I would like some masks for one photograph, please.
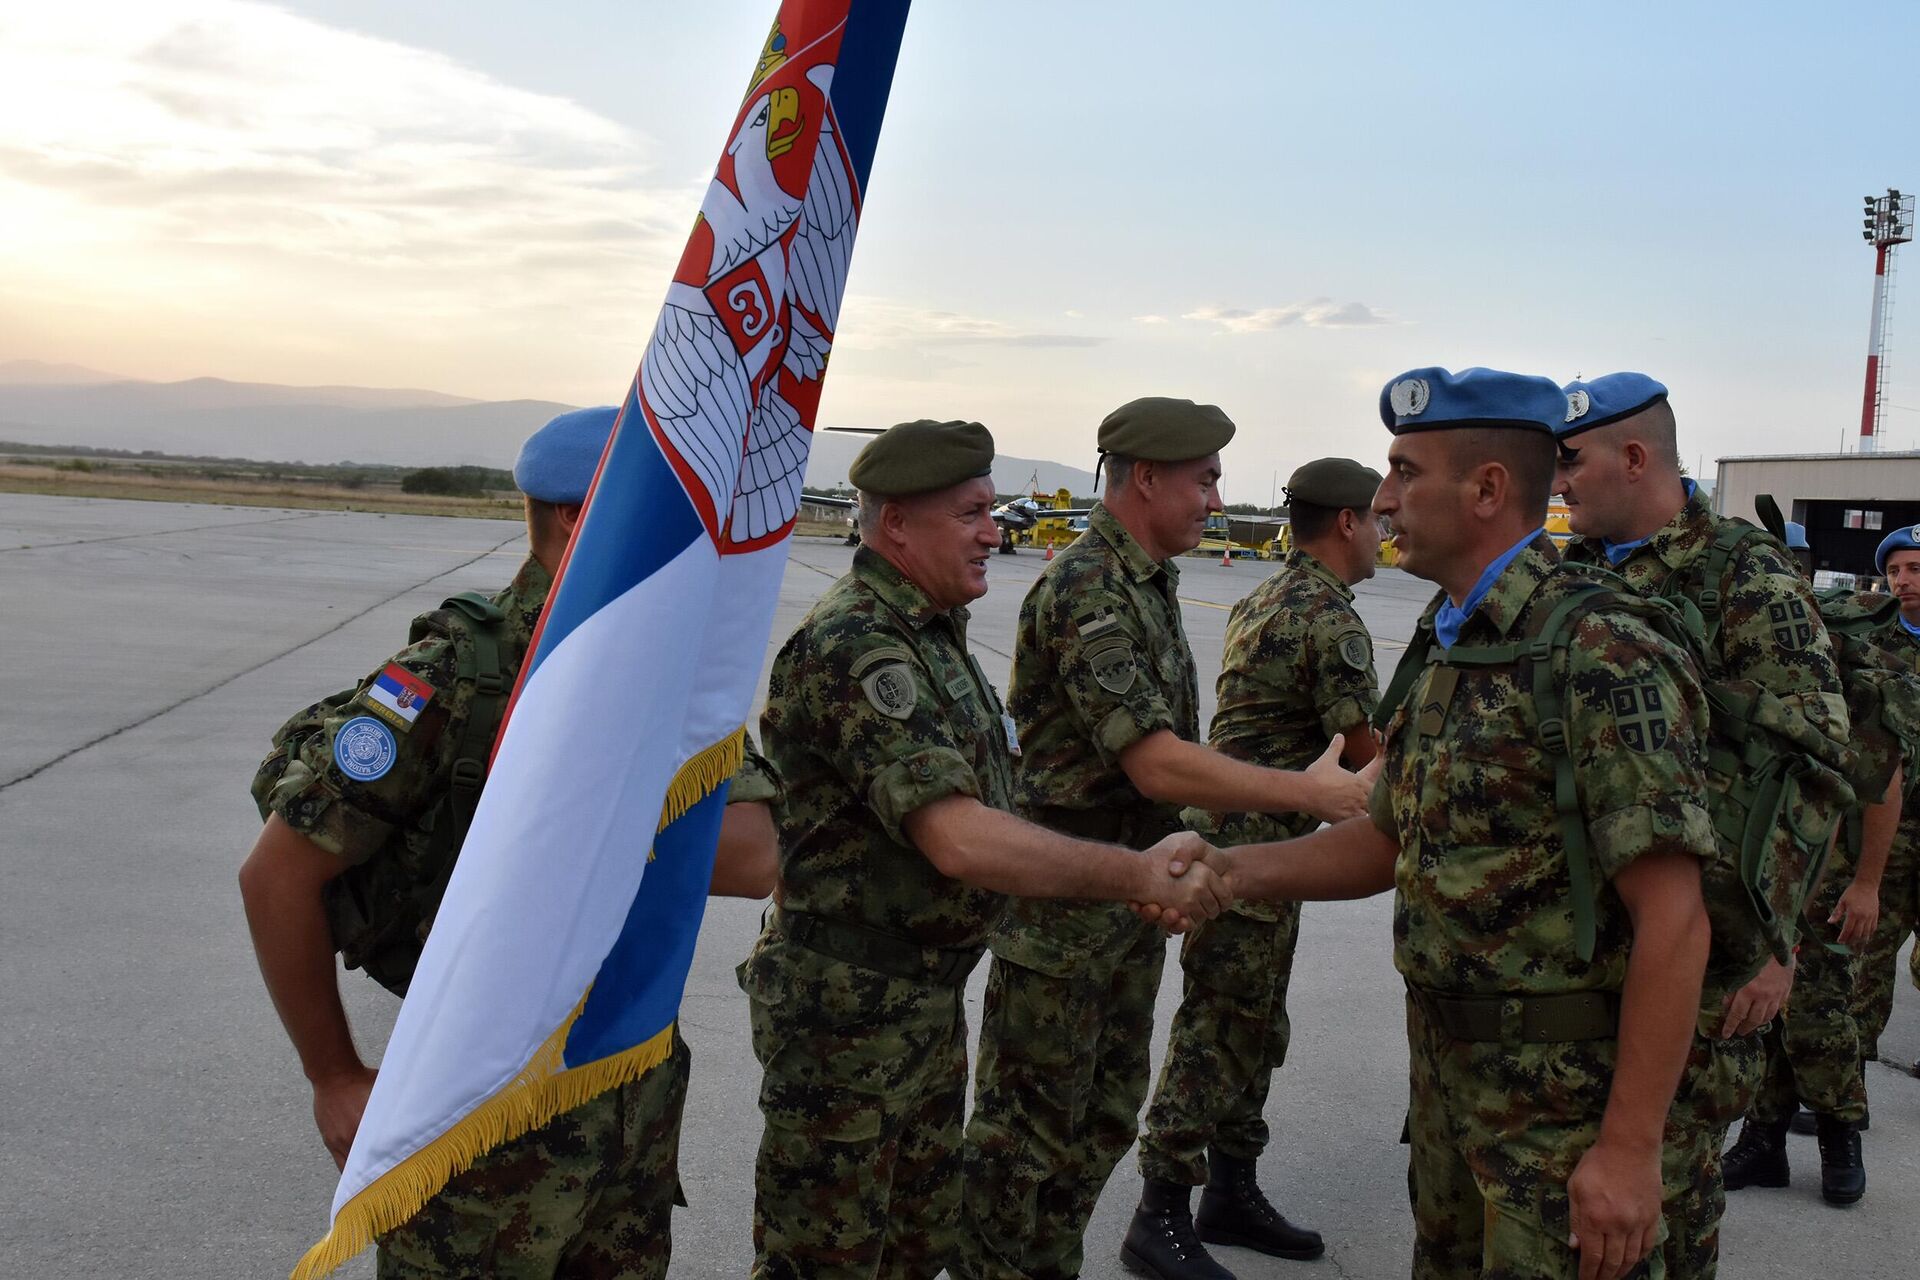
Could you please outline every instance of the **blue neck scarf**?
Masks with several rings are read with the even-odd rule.
[[[1656,530],[1654,534],[1628,542],[1616,543],[1602,539],[1603,550],[1612,566],[1618,566],[1636,550],[1651,540],[1660,531]],[[1691,502],[1697,489],[1697,482],[1690,478],[1683,478],[1683,485],[1687,502]]]
[[[1498,578],[1533,541],[1544,533],[1543,529],[1528,533],[1506,551],[1487,565],[1461,605],[1456,606],[1449,600],[1441,605],[1434,618],[1435,637],[1444,648],[1452,648],[1464,624],[1477,608]]]
[[[1912,635],[1917,639],[1920,639],[1920,624],[1916,624],[1907,620],[1904,615],[1899,615],[1899,619],[1903,627]]]

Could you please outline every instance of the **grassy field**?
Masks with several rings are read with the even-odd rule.
[[[0,460],[0,492],[243,506],[485,518],[517,521],[522,518],[522,503],[518,494],[477,498],[405,494],[395,484],[369,484],[352,488],[327,483],[324,479],[212,477],[178,466],[178,474],[152,474],[161,468],[92,464],[92,470],[72,470],[47,464]],[[842,537],[847,532],[845,523],[802,521],[794,529],[801,536]]]

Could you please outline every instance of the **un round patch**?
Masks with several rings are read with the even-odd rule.
[[[1591,396],[1584,388],[1574,391],[1568,395],[1568,405],[1565,418],[1566,422],[1570,423],[1587,414],[1591,408]]]
[[[392,769],[397,757],[397,745],[393,733],[383,722],[368,716],[361,716],[348,721],[334,736],[333,753],[336,764],[347,777],[358,782],[372,782],[386,775]]]
[[[1430,387],[1425,379],[1412,378],[1399,381],[1390,388],[1389,395],[1390,406],[1396,415],[1403,417],[1417,416],[1426,409],[1430,401]]]

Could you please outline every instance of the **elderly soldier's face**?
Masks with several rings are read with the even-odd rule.
[[[1920,550],[1902,550],[1889,553],[1886,562],[1886,573],[1889,591],[1899,600],[1902,615],[1910,621],[1920,620]]]
[[[1181,554],[1196,547],[1205,538],[1208,515],[1221,507],[1218,489],[1221,467],[1219,455],[1215,453],[1202,458],[1184,462],[1151,464],[1154,472],[1149,509],[1154,538],[1165,554]]]
[[[983,596],[988,588],[986,568],[1001,542],[1000,530],[992,518],[995,493],[990,477],[980,477],[946,489],[899,501],[902,570],[943,610],[963,605]]]
[[[1389,452],[1387,473],[1374,498],[1374,512],[1389,522],[1399,568],[1427,580],[1437,581],[1445,566],[1466,547],[1474,492],[1472,481],[1455,475],[1445,431],[1427,431],[1395,437]]]

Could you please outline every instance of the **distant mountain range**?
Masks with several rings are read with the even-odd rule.
[[[75,365],[16,360],[0,362],[0,440],[304,463],[362,462],[403,466],[468,465],[510,468],[525,435],[547,419],[574,406],[538,400],[480,401],[427,390],[337,386],[299,387],[198,378],[167,383],[133,380]],[[1004,455],[996,460],[993,479],[999,493],[1024,492],[1031,479],[1043,493],[1066,487],[1082,497],[1091,492],[1091,472],[1044,460]],[[847,469],[868,437],[821,431],[813,448],[806,483],[822,489],[845,485]]]

